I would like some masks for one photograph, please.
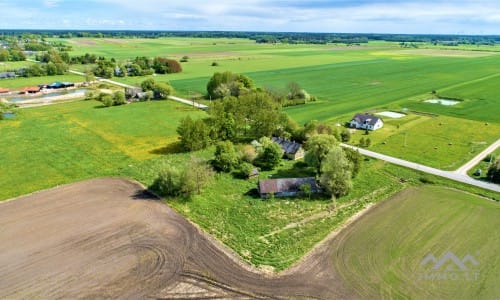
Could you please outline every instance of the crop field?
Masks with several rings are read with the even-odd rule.
[[[192,110],[186,106],[175,104],[169,101],[157,102],[147,102],[111,108],[101,108],[101,103],[94,101],[82,101],[36,108],[17,110],[15,118],[4,120],[0,123],[0,134],[2,147],[0,147],[0,164],[3,170],[0,174],[0,200],[61,184],[92,177],[119,174],[121,169],[141,161],[173,151],[167,145],[175,145],[176,137],[175,132],[179,119],[188,114],[194,117],[201,116],[201,112]]]
[[[426,186],[408,189],[381,203],[366,215],[341,233],[336,240],[337,247],[331,257],[335,269],[358,295],[361,299],[387,298],[444,299],[495,299],[500,293],[500,287],[498,283],[500,264],[497,253],[497,242],[500,238],[499,232],[491,229],[500,226],[500,206],[496,203],[457,191],[443,188]],[[458,258],[456,263],[450,260],[439,263],[448,251]],[[439,261],[422,264],[428,255],[432,255]],[[463,260],[469,254],[473,260]],[[459,266],[460,262],[464,263],[464,267]]]
[[[18,61],[14,62],[0,62],[0,72],[11,71],[16,70],[20,68],[29,66],[33,64],[33,62],[27,61]]]

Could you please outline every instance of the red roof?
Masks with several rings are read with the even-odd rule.
[[[26,92],[38,92],[42,89],[41,88],[36,86],[31,86],[33,87],[26,87],[20,91],[21,93]]]
[[[10,90],[7,88],[0,88],[0,93],[8,93]]]

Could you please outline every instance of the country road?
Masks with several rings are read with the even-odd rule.
[[[357,150],[362,154],[371,157],[389,162],[398,165],[417,170],[422,172],[431,174],[446,178],[452,180],[464,183],[500,193],[500,185],[495,184],[482,181],[474,179],[468,176],[463,174],[457,173],[457,171],[445,171],[412,162],[393,157],[368,150],[354,146],[349,145],[341,143],[341,146]],[[474,160],[478,157],[477,157],[472,160]]]
[[[472,168],[476,165],[484,158],[489,154],[496,150],[500,145],[500,139],[499,139],[488,147],[483,151],[476,156],[471,160],[453,172],[460,174],[467,175],[467,171]]]

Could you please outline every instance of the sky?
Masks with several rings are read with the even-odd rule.
[[[417,1],[413,0],[332,0],[292,1],[274,0],[241,0],[237,1],[221,0],[91,0],[84,1],[67,0],[0,0],[0,29],[66,29],[121,30],[170,30],[247,31],[309,32],[382,33],[429,34],[471,34],[475,35],[500,34],[500,0],[458,0],[454,1],[436,0]]]

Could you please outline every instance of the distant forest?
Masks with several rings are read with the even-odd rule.
[[[218,38],[246,38],[254,40],[258,43],[277,43],[300,44],[306,43],[315,44],[340,43],[351,44],[357,44],[366,43],[369,41],[389,41],[406,43],[419,42],[424,42],[452,46],[461,44],[480,45],[494,45],[500,43],[500,35],[459,35],[393,34],[337,33],[316,33],[294,32],[248,32],[226,31],[125,31],[121,30],[97,31],[89,30],[85,31],[71,30],[23,30],[0,30],[0,39],[7,37],[20,37],[32,35],[37,35],[43,38],[53,37],[68,38],[82,37],[103,38],[150,38],[175,37]]]

